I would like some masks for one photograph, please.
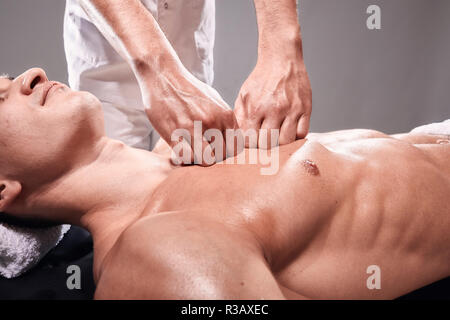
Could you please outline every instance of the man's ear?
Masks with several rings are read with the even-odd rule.
[[[11,180],[0,180],[0,212],[4,212],[8,210],[7,209],[13,202],[18,196],[21,193],[22,187],[20,182]]]

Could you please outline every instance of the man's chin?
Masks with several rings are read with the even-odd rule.
[[[85,108],[99,110],[101,110],[101,103],[98,98],[91,93],[86,91],[81,91],[76,93],[81,100],[81,105]]]

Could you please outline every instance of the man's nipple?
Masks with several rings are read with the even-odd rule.
[[[301,163],[303,167],[306,171],[307,173],[315,176],[320,175],[320,172],[318,167],[314,161],[307,159],[303,160],[302,159]]]

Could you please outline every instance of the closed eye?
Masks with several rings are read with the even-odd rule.
[[[1,77],[0,75],[0,79],[6,79],[12,82],[14,79],[14,77],[11,77],[7,75],[2,75]],[[0,103],[5,101],[7,98],[8,97],[2,96],[0,96]],[[4,94],[3,90],[0,91],[2,91],[1,94]]]

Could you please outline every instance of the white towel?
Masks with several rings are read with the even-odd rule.
[[[7,278],[13,278],[22,274],[36,265],[52,248],[56,246],[70,228],[70,225],[62,225],[45,228],[29,228],[13,226],[0,221],[0,275]]]
[[[447,120],[442,122],[429,124],[418,127],[412,130],[411,133],[423,134],[436,135],[450,136],[450,119]]]

